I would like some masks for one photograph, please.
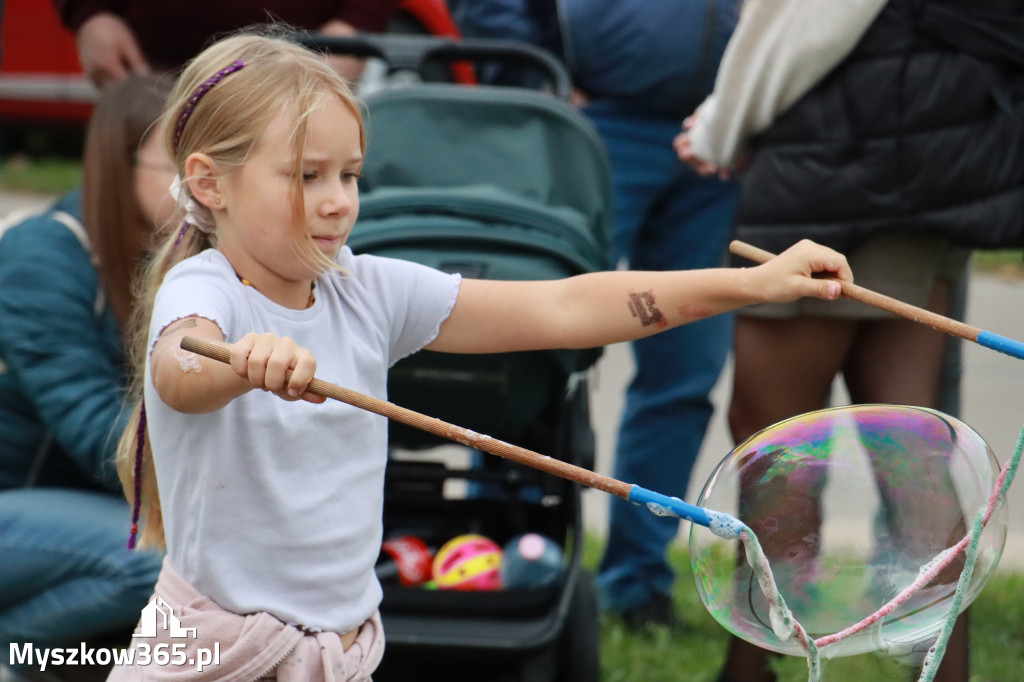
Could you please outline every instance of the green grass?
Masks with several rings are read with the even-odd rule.
[[[673,633],[660,627],[634,632],[614,617],[602,616],[602,682],[714,682],[724,657],[729,635],[706,611],[696,592],[690,572],[688,556],[684,547],[675,546],[669,554],[678,576],[673,598],[686,627]],[[1024,675],[1024,573],[998,573],[971,607],[971,682],[1019,682]],[[903,664],[871,654],[831,660],[823,677],[823,682],[869,682],[910,680],[910,671]],[[780,682],[805,682],[807,678],[806,662],[803,658],[781,657],[774,665]],[[583,564],[592,569],[596,566],[602,548],[599,541],[588,537]]]
[[[25,156],[16,156],[5,160],[0,166],[0,185],[4,190],[25,193],[55,195],[62,194],[80,185],[81,181],[81,165],[76,161],[60,158],[49,158],[35,159]]]
[[[994,274],[1012,277],[1021,277],[1024,273],[1024,251],[1017,249],[1010,250],[974,251],[972,267],[974,271],[989,274]]]

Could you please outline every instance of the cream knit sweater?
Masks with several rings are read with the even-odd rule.
[[[717,76],[713,93],[698,107],[690,136],[693,151],[698,158],[731,169],[744,152],[749,138],[769,127],[777,117],[801,97],[848,55],[884,6],[887,0],[745,0],[737,27],[726,48]]]

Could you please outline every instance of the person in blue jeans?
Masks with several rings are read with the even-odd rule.
[[[614,193],[613,264],[625,261],[632,270],[694,269],[719,266],[726,248],[736,197],[735,183],[706,180],[680,167],[665,143],[679,131],[679,121],[625,111],[616,103],[594,102],[584,109],[603,137],[611,159]],[[716,383],[731,346],[733,316],[718,316],[631,343],[636,370],[628,387],[615,453],[613,477],[683,499],[713,410],[709,394]],[[599,569],[598,584],[603,606],[640,625],[647,622],[669,624],[675,620],[670,598],[675,575],[665,558],[666,549],[679,531],[679,520],[655,516],[646,509],[615,497],[610,502],[607,544]]]
[[[614,246],[608,266],[645,270],[670,270],[714,267],[723,263],[738,195],[734,182],[702,177],[679,160],[671,146],[684,118],[711,92],[719,61],[739,15],[739,0],[684,0],[653,2],[646,0],[466,0],[454,4],[453,14],[466,37],[511,39],[545,47],[564,58],[574,80],[574,101],[596,126],[610,156],[613,184]],[[683,498],[713,410],[709,397],[731,348],[732,316],[719,316],[632,343],[637,372],[628,387],[615,455],[613,477]],[[678,520],[656,517],[643,508],[619,499],[612,499],[606,548],[597,578],[602,608],[621,615],[634,626],[677,623],[670,594],[675,576],[665,554],[679,529]],[[492,81],[511,77],[490,73]]]
[[[23,659],[28,643],[35,648],[76,647],[115,635],[114,645],[123,646],[151,595],[163,559],[158,553],[127,550],[131,512],[122,494],[112,458],[128,415],[122,404],[127,383],[127,360],[121,336],[133,308],[132,278],[153,238],[154,228],[167,222],[177,209],[168,189],[176,173],[159,146],[159,118],[171,84],[165,77],[131,77],[105,91],[90,120],[83,160],[83,186],[56,201],[49,209],[8,227],[0,236],[0,657],[0,668],[11,664],[13,646]],[[42,676],[38,666],[14,665],[15,674],[24,679],[104,679],[106,670],[85,665],[49,665]]]

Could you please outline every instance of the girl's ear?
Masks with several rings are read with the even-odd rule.
[[[193,198],[201,204],[212,210],[222,204],[222,198],[221,177],[212,159],[207,154],[197,152],[192,154],[186,159],[184,167],[186,182]]]

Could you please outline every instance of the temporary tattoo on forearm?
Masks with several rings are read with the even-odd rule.
[[[162,337],[178,331],[182,329],[193,328],[197,326],[197,320],[194,318],[185,318],[170,325],[161,332],[160,336]]]
[[[655,299],[652,291],[646,292],[635,292],[629,294],[629,300],[627,304],[632,315],[640,320],[642,326],[646,326],[655,325],[662,328],[668,324],[667,320],[655,304]]]

